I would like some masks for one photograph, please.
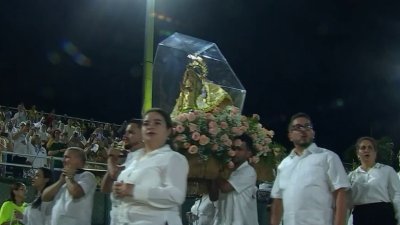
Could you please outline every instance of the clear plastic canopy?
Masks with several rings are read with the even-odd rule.
[[[162,41],[158,45],[153,68],[153,92],[152,103],[153,107],[159,107],[171,113],[173,110],[181,91],[182,84],[187,66],[191,61],[190,56],[200,57],[208,69],[206,79],[211,83],[216,85],[224,90],[229,95],[232,100],[232,104],[242,110],[245,101],[246,91],[227,61],[215,43],[210,42],[189,36],[178,33],[174,34]]]

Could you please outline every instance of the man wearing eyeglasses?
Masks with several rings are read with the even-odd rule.
[[[288,136],[294,147],[290,154],[281,163],[278,167],[278,173],[270,196],[274,199],[272,206],[271,225],[277,225],[281,223],[283,213],[283,221],[284,225],[344,225],[346,213],[346,191],[350,186],[347,176],[342,163],[337,155],[331,151],[317,146],[314,142],[315,133],[313,127],[310,117],[306,114],[302,113],[297,113],[291,117],[288,129]]]

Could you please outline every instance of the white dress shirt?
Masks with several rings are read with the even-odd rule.
[[[182,221],[180,215],[180,206],[184,201],[186,196],[187,176],[189,168],[188,163],[185,157],[179,153],[173,151],[168,144],[151,152],[145,154],[144,149],[139,149],[127,159],[130,163],[121,173],[118,177],[117,181],[127,183],[134,184],[133,197],[125,197],[121,199],[115,199],[113,203],[117,204],[113,209],[114,224],[139,225],[165,225],[167,221],[171,225],[181,225]]]
[[[228,181],[232,186],[236,190],[226,193],[220,193],[217,205],[217,209],[216,218],[214,225],[258,225],[258,218],[256,196],[257,189],[256,184],[256,173],[253,167],[250,166],[247,161],[246,161],[230,174]]]
[[[278,167],[278,172],[271,194],[272,198],[282,199],[283,203],[283,221],[285,225],[333,225],[333,218],[334,198],[332,192],[341,188],[349,188],[350,184],[343,166],[338,156],[334,152],[318,147],[314,143],[307,147],[301,156],[296,155],[293,149],[290,155],[285,158]]]
[[[399,212],[400,214],[400,180],[394,169],[392,167],[378,163],[376,163],[373,167],[366,171],[359,167],[353,171],[349,173],[349,177],[351,184],[351,189],[352,201],[353,205],[360,205],[365,204],[382,202],[393,203],[396,215],[396,219],[400,221]]]

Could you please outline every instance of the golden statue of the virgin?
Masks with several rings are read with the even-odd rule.
[[[207,66],[201,57],[197,56],[189,55],[188,58],[192,60],[187,64],[186,69],[184,73],[183,79],[181,84],[180,93],[172,113],[172,117],[180,113],[187,112],[194,110],[201,110],[205,112],[211,111],[217,107],[222,107],[228,105],[232,105],[232,100],[229,94],[218,85],[208,80],[207,77],[208,71]]]

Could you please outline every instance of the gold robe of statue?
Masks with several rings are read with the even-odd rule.
[[[218,107],[224,107],[222,106],[232,105],[232,100],[228,93],[224,90],[218,85],[213,83],[206,78],[208,70],[206,65],[201,57],[188,55],[192,60],[186,67],[181,85],[180,93],[172,113],[172,116],[175,116],[180,113],[188,112],[192,110],[200,110],[205,112],[209,112]]]

